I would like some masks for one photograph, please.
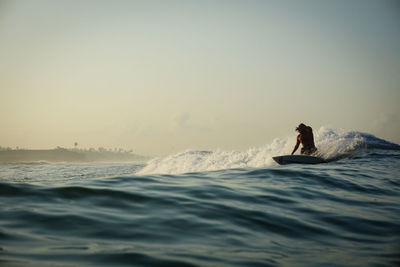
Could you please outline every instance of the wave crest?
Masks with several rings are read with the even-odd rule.
[[[220,150],[212,151],[205,151],[189,150],[175,154],[160,158],[155,158],[149,161],[144,168],[140,170],[137,174],[176,174],[192,172],[211,171],[224,169],[241,168],[261,168],[276,165],[271,156],[290,154],[295,144],[295,136],[291,137],[281,138],[274,139],[272,143],[256,148],[252,148],[242,151],[238,150],[230,151],[224,151]],[[382,139],[378,138],[371,134],[353,131],[346,132],[325,127],[322,127],[314,133],[315,137],[315,142],[320,155],[327,160],[333,160],[344,157],[361,149],[379,149],[400,150],[400,146]]]

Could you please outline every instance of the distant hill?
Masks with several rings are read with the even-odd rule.
[[[100,148],[98,150],[92,149],[87,150],[79,149],[68,149],[57,147],[59,148],[48,150],[33,150],[19,149],[15,150],[9,149],[4,149],[0,151],[0,163],[36,162],[40,161],[55,162],[136,162],[145,161],[150,158],[135,154],[129,151],[120,150],[118,151],[113,151]]]

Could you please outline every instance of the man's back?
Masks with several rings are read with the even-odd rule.
[[[310,149],[315,148],[314,140],[313,135],[312,128],[308,126],[304,132],[299,134],[298,137],[299,138],[300,138],[299,142],[300,141],[304,148]]]
[[[315,147],[313,135],[312,128],[303,124],[300,124],[296,129],[299,133],[298,137],[297,135],[297,140],[296,145],[292,153],[293,154],[297,149],[300,143],[301,143],[303,147],[301,149],[301,154],[305,154],[309,155],[317,151],[316,147]]]

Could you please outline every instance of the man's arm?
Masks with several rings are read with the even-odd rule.
[[[300,140],[298,139],[300,139],[298,135],[296,144],[294,148],[294,149],[291,154],[292,155],[295,153],[298,148],[300,144]]]

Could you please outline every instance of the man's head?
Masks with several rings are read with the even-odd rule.
[[[296,127],[296,131],[300,132],[304,131],[307,127],[305,124],[301,123],[301,125],[300,123],[298,127]]]

